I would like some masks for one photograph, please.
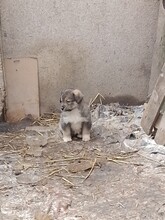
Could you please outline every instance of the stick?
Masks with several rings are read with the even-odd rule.
[[[94,162],[88,174],[83,181],[83,182],[88,179],[92,172],[96,163],[97,159],[95,158]]]
[[[75,185],[70,181],[63,177],[62,176],[62,180],[63,180],[73,186]]]
[[[74,160],[83,159],[82,157],[78,157],[76,158],[67,158],[56,160],[47,161],[47,163],[53,163],[57,162],[70,161]]]

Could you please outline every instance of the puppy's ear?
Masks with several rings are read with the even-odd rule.
[[[74,92],[73,93],[75,97],[75,99],[78,104],[82,101],[83,97],[83,95],[81,91],[77,89],[76,89],[72,91]]]

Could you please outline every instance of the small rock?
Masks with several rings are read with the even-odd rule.
[[[132,132],[136,131],[140,131],[141,129],[138,125],[134,124],[131,124],[130,129],[131,127]]]
[[[39,135],[35,134],[37,135],[31,135],[30,137],[30,135],[26,137],[26,141],[29,147],[30,146],[41,146],[42,147],[46,145],[47,143],[47,138],[48,137]]]
[[[43,149],[39,146],[32,147],[32,145],[26,152],[26,154],[32,156],[37,157],[41,157],[42,155],[43,150],[41,150]]]
[[[158,214],[163,217],[164,220],[165,214],[165,204],[161,204],[163,205],[158,209]]]
[[[26,130],[26,141],[29,146],[39,146],[43,147],[47,145],[47,143],[50,143],[60,141],[61,139],[58,125],[54,126],[48,126],[50,127],[42,126],[37,126],[27,127]]]
[[[135,134],[133,133],[129,134],[126,138],[126,139],[135,140],[136,138]]]
[[[79,162],[72,163],[68,166],[68,170],[73,173],[82,172],[80,171],[85,171],[91,168],[93,164],[91,163],[93,162],[87,161],[77,161]]]
[[[35,220],[53,220],[50,215],[46,214],[48,213],[37,212],[35,215]]]
[[[24,166],[19,163],[15,164],[15,166],[13,168],[13,170],[15,175],[20,175],[21,174],[23,169],[25,169],[22,167]]]
[[[141,146],[147,146],[149,144],[146,139],[142,139],[140,143]]]
[[[21,170],[17,170],[14,172],[15,175],[19,175],[23,172]]]
[[[28,184],[26,185],[30,184],[32,185],[36,184],[36,182],[40,180],[38,176],[25,174],[22,174],[17,177],[17,182],[20,184]]]
[[[101,105],[99,105],[98,108],[98,114],[99,118],[108,118],[109,116],[109,110],[108,112],[109,106]]]
[[[124,123],[129,121],[131,119],[127,116],[123,116],[122,118],[121,116],[121,123]]]

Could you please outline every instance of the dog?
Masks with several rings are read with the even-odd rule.
[[[84,101],[84,97],[81,91],[77,89],[68,89],[61,93],[60,101],[61,107],[60,123],[59,123],[61,134],[62,132],[63,137],[63,141],[66,142],[73,141],[71,140],[75,137],[80,138],[84,141],[89,141],[90,139],[90,131],[92,126],[91,115],[90,110],[88,106]]]

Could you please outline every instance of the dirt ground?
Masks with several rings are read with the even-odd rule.
[[[65,220],[155,220],[165,220],[165,147],[156,144],[152,138],[145,135],[140,126],[140,122],[143,110],[143,106],[129,107],[121,107],[117,103],[109,106],[99,105],[92,111],[93,121],[92,137],[91,141],[85,143],[79,140],[75,140],[70,143],[63,143],[58,128],[57,121],[50,117],[38,120],[34,126],[30,126],[25,129],[4,133],[0,132],[0,220]]]

